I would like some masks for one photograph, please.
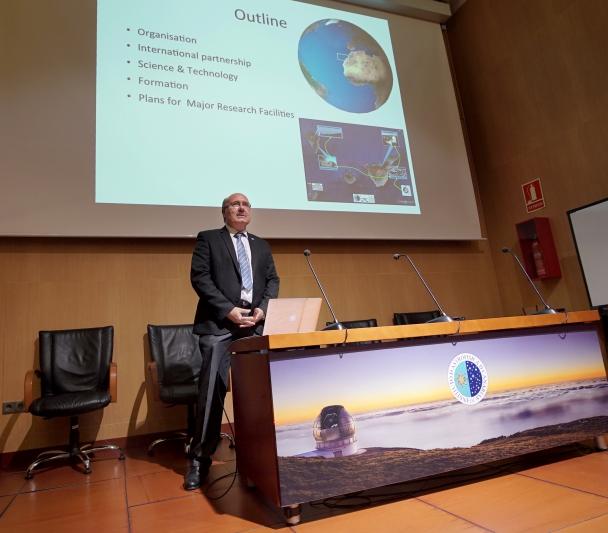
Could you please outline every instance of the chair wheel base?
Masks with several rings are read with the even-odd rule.
[[[186,432],[179,431],[172,434],[166,437],[158,438],[151,443],[149,445],[147,449],[147,455],[151,457],[155,456],[155,449],[158,445],[174,441],[184,441],[184,448],[186,451],[186,446],[188,446],[188,441],[189,437]]]
[[[220,435],[220,439],[227,439],[229,442],[229,448],[234,450],[235,446],[235,440],[233,435],[229,433],[221,432]]]
[[[76,446],[71,446],[69,451],[53,450],[45,451],[39,454],[35,461],[30,464],[26,470],[24,479],[29,480],[33,478],[35,469],[41,465],[62,460],[66,460],[75,465],[82,465],[81,471],[86,475],[92,474],[91,456],[94,457],[95,452],[109,450],[115,451],[119,453],[118,460],[125,460],[125,456],[123,450],[118,446],[114,444],[107,444],[94,447],[90,444],[87,444],[82,447]]]

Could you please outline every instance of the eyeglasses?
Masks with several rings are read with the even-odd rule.
[[[235,201],[225,206],[227,207],[237,209],[241,207],[248,209],[251,209],[251,205],[249,202],[245,201]]]

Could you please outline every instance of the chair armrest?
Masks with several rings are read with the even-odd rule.
[[[26,372],[24,383],[24,412],[28,412],[31,404],[33,400],[33,381],[36,374],[35,370],[30,370]]]
[[[148,363],[147,367],[154,400],[160,401],[160,386],[158,376],[158,370],[156,362],[153,361]]]
[[[109,390],[112,404],[113,403],[117,402],[117,364],[114,362],[112,362],[110,367],[109,386]]]

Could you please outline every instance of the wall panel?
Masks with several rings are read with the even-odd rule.
[[[115,325],[114,359],[118,365],[118,401],[103,412],[83,416],[81,422],[83,439],[120,437],[174,429],[184,425],[185,411],[179,407],[168,409],[153,400],[145,383],[145,369],[149,356],[145,334],[147,324],[188,323],[192,321],[197,298],[189,283],[190,258],[193,245],[192,240],[30,239],[0,239],[0,394],[2,401],[22,399],[24,373],[37,365],[37,336],[39,330]],[[394,262],[391,255],[397,251],[409,252],[436,291],[439,299],[451,314],[475,317],[497,316],[502,313],[491,257],[485,242],[455,243],[319,241],[307,242],[281,240],[271,242],[281,280],[281,297],[320,296],[302,253],[305,246],[313,251],[312,260],[341,320],[375,317],[381,325],[391,323],[393,312],[433,309],[433,303],[405,261]],[[68,430],[66,420],[43,421],[26,414],[0,416],[0,451],[6,452],[65,443]],[[320,324],[331,319],[325,306],[321,312]],[[229,393],[227,406],[231,416],[231,398]]]
[[[608,196],[608,71],[606,64],[608,3],[602,0],[588,0],[581,2],[550,0],[491,2],[483,0],[468,0],[448,22],[448,38],[468,132],[490,249],[494,259],[502,304],[507,314],[515,314],[522,306],[533,307],[536,303],[536,297],[509,257],[500,254],[501,247],[508,246],[519,252],[514,224],[537,215],[550,218],[563,274],[561,279],[538,282],[553,307],[580,309],[589,307],[566,215],[568,210]],[[522,184],[536,177],[541,177],[547,207],[532,214],[526,213],[521,190]]]

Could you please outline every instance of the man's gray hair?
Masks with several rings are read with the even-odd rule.
[[[221,208],[222,212],[223,213],[228,206],[230,197],[234,195],[236,193],[234,193],[223,199]]]

